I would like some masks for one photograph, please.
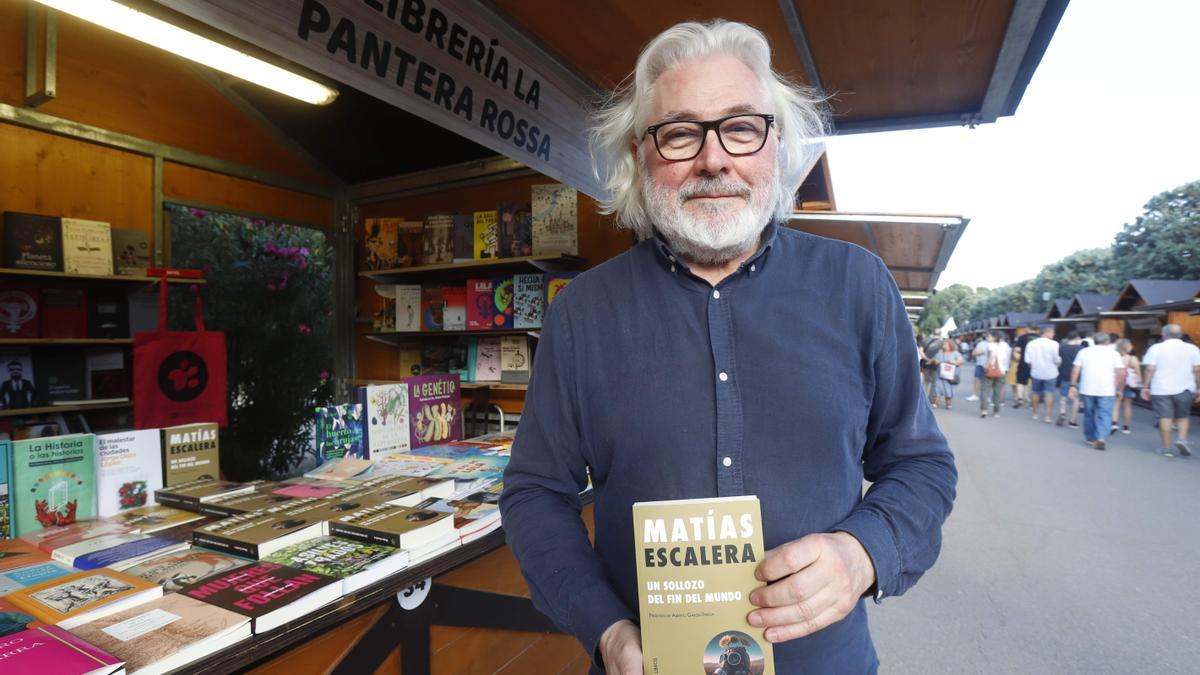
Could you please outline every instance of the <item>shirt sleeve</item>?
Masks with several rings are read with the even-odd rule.
[[[588,479],[581,432],[581,412],[571,328],[567,320],[569,289],[564,289],[547,312],[521,420],[505,475],[500,505],[507,542],[519,562],[534,605],[564,631],[574,635],[594,656],[602,631],[622,618],[636,621],[636,615],[620,600],[589,540],[588,533],[580,517],[582,503],[578,493],[586,487]]]
[[[1157,345],[1152,345],[1147,352],[1142,362],[1142,366],[1155,366],[1157,360],[1156,355],[1157,349]]]
[[[891,275],[879,262],[876,269],[875,344],[872,350],[873,387],[863,459],[864,475],[872,484],[859,504],[834,529],[852,534],[864,546],[876,569],[876,598],[903,594],[933,565],[941,549],[941,527],[952,509],[958,472],[946,440],[939,430],[922,392],[921,375],[909,356],[914,348],[911,324]]]

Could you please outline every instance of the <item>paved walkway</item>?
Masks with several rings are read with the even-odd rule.
[[[872,631],[885,673],[1200,673],[1200,592],[1196,579],[1200,570],[1200,458],[1163,458],[1149,451],[1158,445],[1151,411],[1135,407],[1133,434],[1112,436],[1105,452],[1085,446],[1081,431],[1031,421],[1028,408],[1003,408],[999,419],[980,419],[978,403],[964,401],[972,386],[969,374],[952,411],[934,411],[955,453],[960,475],[955,509],[947,523],[940,561],[907,595],[870,607]],[[1193,449],[1200,448],[1200,429],[1192,429]]]

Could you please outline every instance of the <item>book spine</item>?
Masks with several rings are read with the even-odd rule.
[[[245,510],[218,504],[206,503],[198,503],[198,513],[205,516],[223,518],[245,513]]]
[[[193,531],[192,540],[193,546],[201,547],[258,560],[259,556],[259,546],[209,533]]]
[[[330,520],[329,525],[330,536],[338,536],[357,541],[374,544],[382,544],[395,547],[400,547],[400,535],[386,533]]]
[[[60,562],[69,566],[74,566],[75,558],[62,552],[61,550],[56,550],[51,553],[51,559],[55,561]]]
[[[177,495],[159,491],[155,496],[158,504],[165,506],[169,506],[193,512],[199,512],[199,507],[200,503],[198,498]]]

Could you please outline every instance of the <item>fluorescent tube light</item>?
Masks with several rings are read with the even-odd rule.
[[[112,0],[36,0],[42,4],[228,74],[311,104],[325,105],[336,99],[338,92],[315,81],[298,75],[256,58]]]

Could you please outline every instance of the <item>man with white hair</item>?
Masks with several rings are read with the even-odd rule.
[[[1074,360],[1069,393],[1072,400],[1082,400],[1084,417],[1083,430],[1086,443],[1097,450],[1106,450],[1106,439],[1110,436],[1113,405],[1116,396],[1124,386],[1124,362],[1110,341],[1110,335],[1105,332],[1096,332],[1093,337],[1093,344],[1079,351]]]
[[[1165,455],[1171,455],[1171,427],[1176,426],[1177,438],[1174,447],[1181,456],[1190,457],[1192,453],[1187,441],[1190,423],[1190,410],[1194,402],[1200,402],[1200,348],[1182,340],[1183,332],[1179,324],[1166,324],[1162,330],[1163,341],[1150,347],[1142,363],[1145,369],[1144,384],[1141,394],[1143,399],[1150,400],[1157,415],[1162,445],[1156,452]]]
[[[862,598],[901,595],[933,564],[940,549],[942,525],[953,504],[956,476],[953,458],[922,393],[916,346],[903,302],[885,265],[860,247],[791,230],[784,226],[823,120],[817,97],[774,74],[765,36],[745,24],[715,21],[675,25],[651,41],[639,57],[633,77],[598,113],[593,142],[610,195],[602,206],[642,239],[633,249],[582,274],[558,296],[547,315],[501,501],[508,542],[520,562],[535,604],[594,655],[594,672],[642,674],[632,504],[641,501],[750,495],[760,498],[766,553],[756,572],[765,585],[749,595],[756,608],[746,618],[760,638],[773,644],[778,673],[874,672],[878,666]],[[578,515],[589,477],[594,488],[595,547]]]

